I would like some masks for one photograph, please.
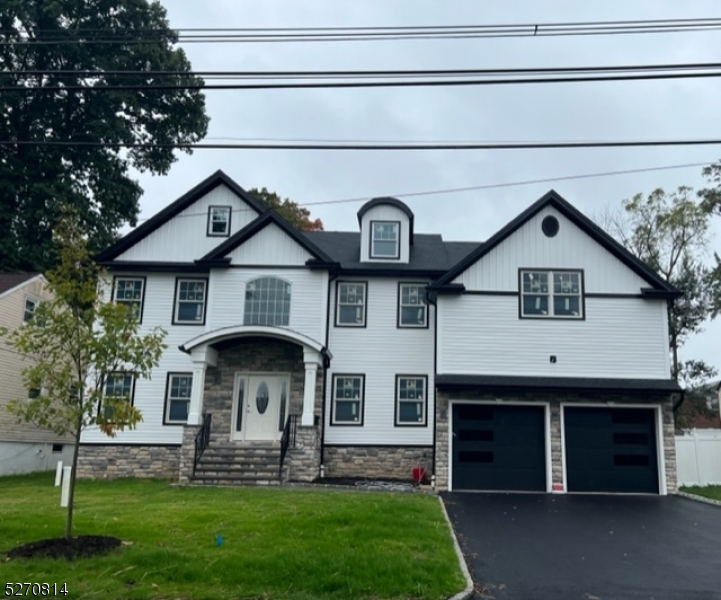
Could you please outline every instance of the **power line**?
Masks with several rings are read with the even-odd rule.
[[[148,77],[179,76],[217,77],[225,79],[238,78],[269,78],[274,79],[315,77],[322,79],[336,77],[430,77],[470,75],[474,76],[489,75],[568,74],[603,73],[628,73],[626,72],[708,70],[721,68],[721,62],[709,63],[677,63],[630,65],[602,65],[563,67],[472,69],[444,69],[364,70],[304,71],[201,71],[85,70],[57,70],[53,69],[0,71],[2,75],[25,76],[54,75],[59,76],[73,76],[90,78],[114,76],[144,76]]]
[[[445,39],[465,39],[519,37],[535,37],[593,35],[617,35],[714,31],[721,28],[721,19],[713,18],[682,19],[531,24],[481,25],[385,27],[317,27],[295,28],[189,28],[166,31],[155,29],[121,30],[113,29],[93,29],[57,30],[44,29],[32,32],[43,35],[44,39],[26,39],[19,41],[3,41],[0,45],[115,44],[174,43],[170,36],[177,36],[177,41],[184,43],[245,43],[334,42]],[[7,35],[17,34],[15,30],[5,29],[0,34]],[[142,34],[161,37],[143,39]],[[105,36],[93,38],[90,34]]]
[[[264,150],[322,150],[345,151],[379,151],[434,150],[439,151],[462,150],[513,150],[635,147],[690,146],[721,145],[721,139],[678,139],[676,140],[628,140],[524,142],[464,143],[373,144],[295,143],[279,143],[275,144],[255,143],[162,143],[120,142],[114,143],[74,140],[0,140],[0,146],[94,147],[154,149],[241,149]]]
[[[708,165],[711,161],[671,165],[592,173],[571,175],[493,184],[483,184],[479,185],[431,190],[416,192],[392,193],[386,195],[398,198],[404,198],[457,193],[490,189],[495,189],[543,183],[551,183],[561,181],[605,177],[668,170],[703,167]],[[365,202],[369,200],[368,196],[303,203],[296,203],[301,207],[346,203]],[[178,215],[174,218],[201,217],[207,218],[207,211],[200,213],[187,213]],[[247,212],[252,209],[233,209],[233,212]],[[139,224],[148,220],[152,217],[137,220]]]
[[[678,79],[713,78],[721,76],[721,71],[716,72],[646,74],[624,75],[607,75],[576,77],[559,77],[465,80],[353,81],[312,83],[307,82],[243,84],[236,83],[222,84],[191,83],[179,85],[154,84],[144,85],[108,85],[86,86],[81,85],[23,86],[1,86],[0,92],[30,93],[43,92],[71,92],[148,91],[196,90],[288,89],[374,88],[385,87],[435,87],[505,85],[557,83],[568,83]]]

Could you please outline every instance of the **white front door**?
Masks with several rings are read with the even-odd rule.
[[[233,418],[232,439],[248,441],[278,441],[282,434],[282,427],[281,420],[286,421],[289,377],[275,374],[236,374]]]

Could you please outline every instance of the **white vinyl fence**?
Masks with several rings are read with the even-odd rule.
[[[677,470],[678,485],[702,485],[721,484],[721,429],[693,429],[684,435],[676,436]]]

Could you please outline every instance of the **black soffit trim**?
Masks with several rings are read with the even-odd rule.
[[[459,262],[437,281],[434,285],[443,285],[449,283],[513,233],[545,207],[552,206],[593,239],[641,277],[653,286],[654,290],[661,290],[680,297],[681,292],[664,280],[647,265],[634,256],[619,243],[584,215],[556,192],[551,190],[496,233],[483,244]]]
[[[222,260],[226,255],[269,225],[274,224],[317,259],[326,263],[333,263],[334,261],[311,241],[301,234],[298,230],[291,226],[273,210],[267,210],[263,214],[228,239],[196,262],[200,264]]]
[[[366,202],[358,211],[357,216],[359,225],[361,225],[363,216],[373,207],[381,205],[388,205],[393,206],[404,212],[409,219],[409,233],[410,231],[409,242],[413,246],[414,215],[410,208],[403,202],[393,197],[378,197]]]
[[[260,215],[267,210],[263,205],[250,195],[230,177],[221,170],[218,170],[189,191],[119,240],[111,246],[97,255],[96,260],[100,262],[108,261],[113,259],[130,248],[202,197],[223,183]]]
[[[540,391],[580,391],[587,392],[591,391],[618,392],[622,391],[642,393],[680,393],[682,389],[675,380],[592,378],[543,377],[488,375],[463,375],[437,374],[435,378],[435,386],[440,389],[463,388],[484,388],[493,390]]]
[[[163,272],[186,273],[207,273],[208,269],[206,265],[199,265],[195,263],[167,262],[135,261],[98,261],[99,265],[104,267],[113,272]]]

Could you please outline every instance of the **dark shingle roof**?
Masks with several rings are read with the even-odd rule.
[[[408,264],[395,262],[391,263],[360,262],[360,232],[319,231],[304,232],[305,236],[340,265],[344,271],[375,272],[406,272],[413,273],[426,272],[430,275],[443,273],[479,245],[479,243],[461,242],[444,242],[439,234],[415,234],[414,243],[410,248],[410,259]]]
[[[39,273],[31,272],[8,272],[6,273],[0,273],[0,294],[5,292],[35,277]]]

